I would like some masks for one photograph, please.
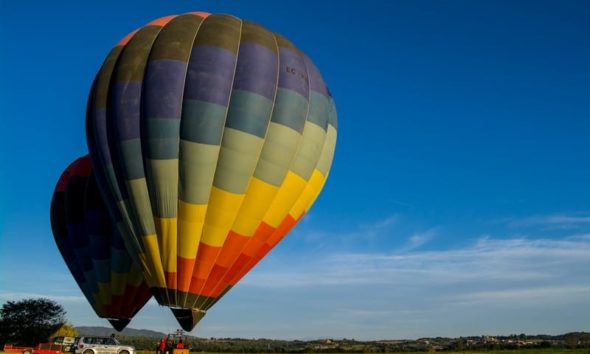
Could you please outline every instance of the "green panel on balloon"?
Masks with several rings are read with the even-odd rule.
[[[316,165],[322,149],[325,139],[325,131],[319,126],[309,121],[305,125],[303,133],[303,137],[292,165],[292,171],[302,177],[303,179],[308,180]]]
[[[168,160],[151,160],[146,160],[146,164],[151,172],[149,176],[149,188],[152,192],[155,188],[154,184],[158,184],[158,191],[163,194],[156,197],[157,196],[151,196],[150,200],[152,201],[152,211],[158,211],[153,215],[162,218],[169,218],[176,217],[177,213],[177,197],[176,197],[178,189],[178,170],[179,160],[174,159]]]
[[[309,106],[307,98],[294,91],[286,89],[279,88],[275,102],[273,112],[272,121],[278,123],[288,126],[301,133],[308,114]]]
[[[145,236],[155,234],[155,227],[151,208],[150,199],[145,178],[137,179],[127,181],[129,190],[133,196],[130,199],[130,208],[133,209],[138,219],[137,221],[138,225],[135,225],[139,235]],[[131,214],[130,217],[134,217]]]
[[[222,134],[225,123],[227,108],[223,106],[213,103],[196,100],[187,100],[183,101],[183,109],[181,123],[181,138],[190,141],[198,143],[217,145],[221,143]]]
[[[150,159],[159,159],[163,160],[168,159],[174,159],[178,157],[179,146],[178,144],[180,125],[180,120],[176,119],[160,119],[153,118],[149,119],[150,129],[145,134],[143,140],[144,144],[147,143],[144,147],[144,155]]]
[[[120,160],[122,164],[124,174],[123,177],[128,180],[132,180],[144,177],[144,168],[143,159],[135,158],[138,156],[142,156],[142,143],[140,139],[130,139],[132,140],[120,141],[120,153],[121,157]]]
[[[327,125],[329,113],[331,110],[331,104],[329,100],[323,95],[313,91],[312,90],[310,94],[310,98],[309,113],[308,120],[316,124],[321,127],[325,130]]]
[[[240,194],[244,193],[258,161],[259,154],[264,142],[262,138],[254,135],[230,128],[225,129],[218,163],[215,176],[214,185],[219,188],[232,193]]]
[[[265,97],[258,94],[243,90],[236,90],[232,92],[226,126],[228,127],[254,135],[259,137],[264,138],[270,120],[270,116],[274,103]]]
[[[220,145],[215,145],[203,144],[182,140],[180,142],[180,157],[179,176],[180,180],[179,187],[179,198],[186,202],[194,204],[206,204],[209,198],[210,190],[212,186],[220,150]]]
[[[301,134],[290,128],[281,124],[271,123],[269,127],[262,152],[255,171],[254,176],[262,180],[275,186],[280,186],[286,174],[293,155],[296,150],[301,138]]]

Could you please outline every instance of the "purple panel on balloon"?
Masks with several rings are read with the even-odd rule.
[[[307,70],[303,58],[291,49],[284,47],[280,47],[279,50],[280,62],[279,85],[280,88],[290,89],[300,94],[306,98],[309,96],[309,86]]]
[[[308,75],[309,75],[310,89],[326,96],[326,97],[330,97],[327,87],[319,71],[313,62],[305,55],[305,62],[307,67]]]
[[[147,118],[159,118],[180,119],[182,108],[182,100],[187,67],[187,63],[177,60],[163,59],[148,62],[146,74],[144,80],[144,116]]]
[[[140,138],[140,109],[142,81],[136,81],[134,82],[129,82],[117,83],[113,85],[112,99],[110,107],[112,107],[112,114],[109,115],[108,125],[114,128],[116,138],[120,141],[123,141]]]
[[[278,59],[276,54],[271,50],[265,46],[255,43],[248,42],[240,44],[238,60],[234,82],[234,89],[245,90],[259,94],[271,100],[274,100],[277,82],[278,66]]]
[[[192,51],[188,66],[185,87],[184,99],[198,100],[218,104],[227,107],[229,99],[236,61],[236,56],[231,52],[223,48],[206,45],[197,45]]]

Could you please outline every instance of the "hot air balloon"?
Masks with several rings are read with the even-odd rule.
[[[111,50],[98,73],[89,96],[87,115],[87,142],[99,185],[120,228],[128,228],[126,244],[142,265],[145,278],[158,302],[170,307],[182,327],[189,332],[212,305],[243,277],[262,257],[270,251],[305,214],[318,196],[328,176],[336,144],[337,122],[334,101],[322,77],[313,62],[287,39],[257,24],[228,15],[197,12],[158,19],[128,35]]]
[[[141,270],[132,261],[123,243],[120,233],[111,222],[91,170],[90,158],[86,156],[76,160],[63,172],[56,185],[51,204],[51,225],[58,248],[78,285],[98,316],[107,319],[117,331],[121,331],[152,296],[144,280]]]

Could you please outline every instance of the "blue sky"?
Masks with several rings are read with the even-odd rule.
[[[32,296],[47,296],[62,303],[74,325],[109,325],[95,316],[70,275],[54,243],[49,223],[49,204],[55,182],[68,163],[86,152],[84,121],[86,99],[93,76],[111,47],[125,34],[157,17],[191,11],[227,13],[258,22],[290,39],[315,61],[334,95],[339,115],[339,135],[332,175],[312,211],[276,249],[212,309],[192,333],[199,336],[296,338],[343,337],[364,339],[523,333],[559,333],[590,328],[590,163],[590,5],[587,1],[363,1],[301,1],[293,4],[265,1],[151,1],[49,2],[0,0],[0,122],[0,302]],[[178,327],[169,312],[151,301],[131,323],[131,327],[169,331]]]

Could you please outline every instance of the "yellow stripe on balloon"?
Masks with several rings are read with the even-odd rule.
[[[197,252],[199,242],[200,242],[208,206],[205,204],[192,204],[179,200],[178,211],[178,256],[189,259],[195,259]]]
[[[147,260],[148,258],[147,264],[152,268],[150,272],[151,278],[149,283],[156,287],[160,287],[165,288],[166,284],[162,264],[160,260],[160,253],[158,243],[158,239],[156,234],[152,234],[141,237],[146,252]]]
[[[214,186],[211,191],[206,219],[203,231],[201,242],[214,247],[221,247],[226,239],[227,235],[231,228],[245,196],[244,194],[239,194],[228,192]]]
[[[325,177],[319,170],[315,169],[312,174],[311,178],[305,187],[301,195],[295,204],[294,204],[289,213],[296,220],[310,207],[313,202],[315,198],[320,192],[325,180]]]
[[[159,236],[159,246],[162,259],[161,260],[164,272],[176,272],[177,248],[177,217],[167,218],[162,218],[154,217],[155,227],[156,225],[156,231]]]
[[[306,182],[303,178],[289,170],[272,203],[272,204],[267,211],[263,219],[265,223],[275,228],[278,227],[293,205],[300,195],[302,190],[305,188]]]
[[[232,230],[237,233],[244,236],[249,236],[253,235],[277,193],[280,188],[254,177],[251,180],[244,200],[236,220],[233,225]]]

